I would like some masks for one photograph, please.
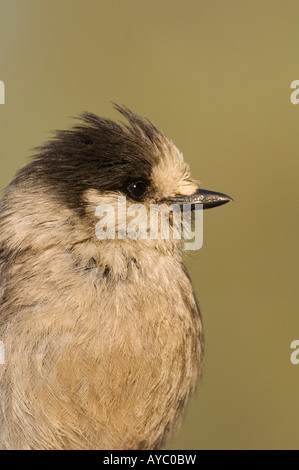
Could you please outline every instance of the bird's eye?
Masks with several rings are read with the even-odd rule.
[[[128,190],[131,196],[135,199],[139,199],[143,197],[147,191],[147,186],[145,182],[143,181],[132,182],[128,187]]]

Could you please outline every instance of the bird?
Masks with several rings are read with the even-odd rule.
[[[204,210],[233,200],[224,194],[201,189],[199,183],[191,177],[190,168],[173,142],[148,119],[135,113],[125,106],[114,104],[122,119],[116,122],[89,112],[82,113],[73,127],[55,132],[48,142],[36,148],[30,162],[18,171],[12,182],[5,188],[0,205],[0,339],[4,346],[6,360],[0,367],[0,448],[4,450],[146,450],[161,449],[182,421],[189,398],[193,394],[202,371],[204,351],[204,337],[202,320],[196,293],[184,262],[184,239],[132,239],[127,237],[100,239],[96,234],[96,209],[102,204],[116,205],[119,197],[125,197],[128,205],[142,204],[148,212],[151,204],[191,204],[192,213],[200,203]]]

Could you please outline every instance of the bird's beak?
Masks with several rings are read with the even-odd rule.
[[[205,209],[211,208],[222,205],[233,200],[232,198],[224,194],[212,191],[202,189],[198,189],[194,194],[186,196],[187,195],[178,195],[172,198],[168,198],[165,202],[173,204],[181,204],[179,205],[187,204],[191,204],[195,209],[197,204],[202,204],[204,210]]]

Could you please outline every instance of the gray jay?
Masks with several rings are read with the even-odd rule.
[[[0,207],[0,339],[4,344],[5,360],[0,367],[0,448],[21,450],[114,449],[159,449],[179,422],[202,369],[204,344],[201,318],[193,287],[182,257],[183,241],[172,237],[140,240],[127,238],[99,239],[95,231],[97,206],[105,203],[115,207],[118,196],[125,196],[128,204],[142,204],[149,211],[151,204],[191,204],[193,210],[199,202],[205,208],[217,206],[232,200],[227,196],[199,188],[181,154],[172,142],[148,120],[135,114],[125,107],[115,106],[129,124],[119,124],[90,113],[83,113],[81,122],[71,129],[57,132],[50,141],[38,149],[31,162],[17,173],[16,177],[6,189]]]

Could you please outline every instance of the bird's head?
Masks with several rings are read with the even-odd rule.
[[[96,222],[96,209],[101,204],[109,204],[116,208],[120,196],[126,197],[127,205],[142,204],[149,212],[151,204],[179,204],[188,203],[193,205],[202,204],[204,209],[226,203],[231,199],[226,195],[200,189],[198,183],[191,178],[189,166],[185,162],[181,153],[169,139],[149,121],[135,114],[125,107],[116,105],[116,109],[127,119],[128,125],[121,125],[111,120],[102,118],[90,113],[84,113],[81,117],[83,122],[70,130],[58,131],[53,139],[40,148],[33,162],[20,172],[18,179],[26,179],[26,185],[39,185],[66,207],[75,212],[77,216],[91,224]]]

